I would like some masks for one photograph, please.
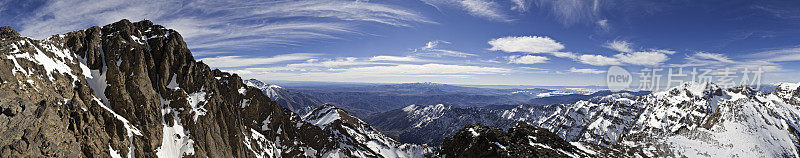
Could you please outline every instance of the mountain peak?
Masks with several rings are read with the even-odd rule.
[[[580,149],[545,129],[529,125],[524,122],[519,122],[513,127],[508,129],[508,132],[502,131],[502,129],[476,124],[467,125],[452,136],[445,139],[441,147],[441,154],[445,157],[593,157],[601,155],[593,155]]]
[[[309,112],[303,116],[302,115],[303,119],[308,121],[308,122],[318,126],[324,128],[330,124],[337,120],[344,119],[343,117],[347,118],[352,117],[344,111],[330,104],[325,104]]]
[[[773,93],[775,95],[787,102],[787,103],[800,106],[800,83],[779,83],[777,87]]]
[[[21,35],[15,31],[12,27],[8,26],[2,26],[4,27],[0,27],[0,38],[5,38],[18,37]]]

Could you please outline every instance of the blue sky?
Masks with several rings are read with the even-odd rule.
[[[345,1],[331,0],[307,1],[126,1],[16,1],[0,0],[0,25],[10,25],[24,36],[40,39],[50,35],[111,23],[124,18],[134,21],[146,19],[176,30],[182,34],[196,58],[215,68],[237,73],[245,77],[266,80],[393,83],[412,82],[430,82],[483,85],[605,85],[605,70],[612,66],[621,66],[635,73],[644,68],[662,68],[680,66],[695,68],[750,70],[760,68],[765,71],[763,83],[800,81],[800,35],[800,1],[771,1],[767,2],[724,0],[715,1],[547,0],[462,0]]]

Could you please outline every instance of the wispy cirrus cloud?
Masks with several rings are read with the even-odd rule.
[[[748,56],[750,58],[760,59],[763,60],[775,62],[794,61],[800,61],[800,47],[788,47],[790,48],[786,48],[774,49],[766,51],[754,53]]]
[[[495,21],[500,21],[507,22],[512,21],[509,15],[505,14],[505,9],[499,4],[497,2],[485,0],[420,0],[425,3],[434,7],[440,10],[443,8],[457,8],[462,10],[473,16]]]
[[[601,9],[602,3],[598,0],[535,0],[534,3],[538,6],[543,9],[550,9],[551,13],[559,20],[566,25],[570,25],[583,22],[589,22],[589,23],[598,21]]]
[[[529,64],[546,63],[549,59],[550,58],[540,56],[526,55],[521,56],[519,55],[514,55],[510,56],[507,56],[508,63],[519,64]]]
[[[387,65],[364,65],[353,67],[337,67],[321,70],[300,70],[292,68],[282,67],[255,68],[233,69],[225,70],[245,76],[254,77],[261,77],[268,73],[271,80],[313,81],[329,81],[352,82],[385,82],[389,79],[395,79],[402,78],[404,82],[410,79],[419,79],[424,80],[432,78],[442,79],[445,78],[468,78],[477,75],[493,75],[509,73],[513,71],[512,69],[496,67],[444,64],[391,64]]]
[[[146,0],[142,1],[108,0],[99,1],[91,0],[64,0],[62,1],[48,1],[36,10],[34,14],[19,18],[19,26],[21,26],[21,35],[37,38],[43,38],[52,34],[63,33],[92,26],[109,24],[124,18],[134,21],[148,19],[181,32],[191,48],[212,50],[227,49],[253,49],[273,45],[297,45],[303,40],[337,39],[340,34],[361,33],[355,25],[359,23],[373,23],[399,27],[411,27],[416,24],[435,23],[417,12],[394,6],[362,1],[335,0],[301,1],[280,0],[276,1],[246,1],[242,0],[226,1],[156,1]]]
[[[696,63],[735,63],[735,62],[727,57],[727,55],[716,53],[700,52],[696,52],[696,53],[686,58],[689,62]]]
[[[616,57],[621,62],[635,65],[639,65],[654,66],[662,64],[670,58],[666,55],[662,53],[656,52],[634,52],[632,53],[624,53],[618,54],[613,57]]]
[[[511,9],[519,12],[524,12],[528,11],[530,3],[531,3],[530,0],[510,0],[516,5],[511,8]]]
[[[286,54],[278,55],[271,57],[254,57],[232,56],[223,56],[199,59],[199,60],[216,67],[221,67],[225,68],[230,67],[240,67],[258,65],[271,64],[290,61],[300,61],[307,60],[315,58],[321,54],[303,53],[294,53],[292,54]]]
[[[618,59],[601,55],[581,55],[576,59],[580,62],[586,64],[597,66],[601,66],[618,65],[622,65],[622,64]]]
[[[571,67],[569,71],[574,73],[578,73],[593,74],[601,74],[606,72],[606,71],[595,69],[589,69],[591,68],[583,69],[578,69],[574,67]]]
[[[462,52],[460,51],[450,50],[443,48],[442,49],[442,45],[447,45],[451,44],[450,42],[441,40],[434,40],[426,43],[424,47],[417,48],[413,50],[412,55],[416,56],[433,57],[457,57],[464,58],[472,56],[479,56],[474,54]]]
[[[418,58],[411,56],[392,56],[383,55],[379,56],[374,56],[369,59],[369,61],[385,61],[404,62],[420,62],[429,61],[427,60]]]
[[[586,64],[598,66],[621,65],[630,64],[630,65],[653,66],[657,66],[663,64],[670,59],[666,54],[658,52],[646,51],[639,51],[641,52],[623,53],[617,54],[611,57],[600,55],[582,55],[576,59],[580,62]]]
[[[615,41],[607,42],[604,46],[604,47],[617,51],[622,52],[629,53],[633,52],[632,45],[633,44],[626,41],[614,40]]]

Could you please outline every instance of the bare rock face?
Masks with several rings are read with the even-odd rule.
[[[272,101],[257,88],[246,86],[239,76],[211,69],[201,62],[196,62],[179,33],[145,20],[133,23],[126,19],[103,27],[95,27],[53,36],[44,40],[37,40],[21,37],[9,27],[0,27],[0,134],[6,138],[0,140],[0,157],[107,157],[111,156],[136,157],[213,157],[302,156],[319,157],[336,148],[334,141],[317,126],[303,122],[299,117]]]
[[[466,126],[451,137],[446,138],[442,144],[439,152],[446,157],[609,157],[612,150],[603,147],[578,143],[583,148],[579,148],[572,144],[562,139],[557,135],[543,128],[535,127],[523,122],[519,122],[513,127],[509,128],[507,133],[498,128],[484,126],[479,124],[472,124]],[[621,157],[628,156],[621,154],[616,157]]]

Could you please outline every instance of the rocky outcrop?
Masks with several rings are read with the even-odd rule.
[[[476,124],[467,125],[454,135],[445,139],[439,151],[445,157],[605,157],[614,154],[615,152],[606,148],[597,146],[587,147],[580,143],[571,144],[545,129],[529,125],[523,122],[519,122],[506,133],[500,129]],[[620,157],[625,156],[620,153],[616,152]],[[574,145],[582,146],[580,148]]]
[[[18,37],[20,36],[14,29],[9,26],[2,26],[4,27],[0,27],[0,38],[9,38]]]

